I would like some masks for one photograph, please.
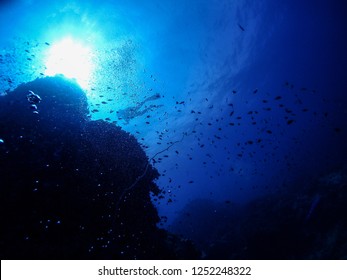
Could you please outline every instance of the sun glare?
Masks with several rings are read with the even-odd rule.
[[[93,68],[92,58],[92,54],[91,49],[75,41],[71,38],[66,38],[52,45],[48,53],[46,64],[46,68],[45,75],[49,76],[53,76],[57,74],[61,74],[68,78],[76,79],[77,82],[82,88],[87,89],[88,87],[88,83],[90,80]]]

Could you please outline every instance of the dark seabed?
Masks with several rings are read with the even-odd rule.
[[[347,259],[347,28],[347,5],[342,1],[222,1],[218,0],[168,1],[49,1],[16,0],[0,2],[0,24],[7,27],[0,30],[0,190],[1,220],[0,259]]]

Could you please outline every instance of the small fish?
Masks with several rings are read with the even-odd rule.
[[[179,105],[185,104],[185,101],[179,101],[181,102],[176,101],[176,104]]]
[[[243,31],[245,31],[244,27],[239,24],[238,23],[238,27]]]

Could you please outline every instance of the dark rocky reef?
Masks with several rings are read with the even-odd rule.
[[[160,174],[150,165],[142,179],[131,190],[127,190],[143,172],[149,163],[146,155],[135,138],[115,125],[104,121],[93,121],[88,118],[88,106],[85,94],[75,83],[62,77],[40,79],[21,85],[8,95],[0,97],[0,180],[1,228],[0,251],[1,259],[156,259],[195,258],[192,254],[174,251],[172,247],[183,243],[156,227],[159,218],[157,212],[150,199],[150,192],[159,193],[160,191],[153,181]],[[28,98],[29,90],[38,95],[42,100]]]

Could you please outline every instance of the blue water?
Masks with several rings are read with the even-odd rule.
[[[242,205],[281,191],[287,192],[291,186],[304,185],[346,164],[347,146],[347,55],[346,4],[342,1],[245,1],[207,1],[201,0],[153,1],[39,1],[19,0],[4,2],[0,7],[0,52],[3,56],[0,65],[0,92],[5,93],[22,83],[46,76],[44,56],[54,43],[68,36],[93,50],[92,60],[95,67],[85,88],[89,103],[91,118],[113,121],[138,139],[149,158],[162,151],[152,162],[162,176],[155,182],[164,192],[164,199],[152,200],[164,221],[158,226],[185,234],[186,230],[177,230],[177,224],[184,211],[197,201],[207,201],[215,211],[217,206]],[[308,213],[315,193],[307,198],[308,208],[302,215],[312,217],[320,202]],[[124,110],[133,108],[129,115],[124,115]]]

